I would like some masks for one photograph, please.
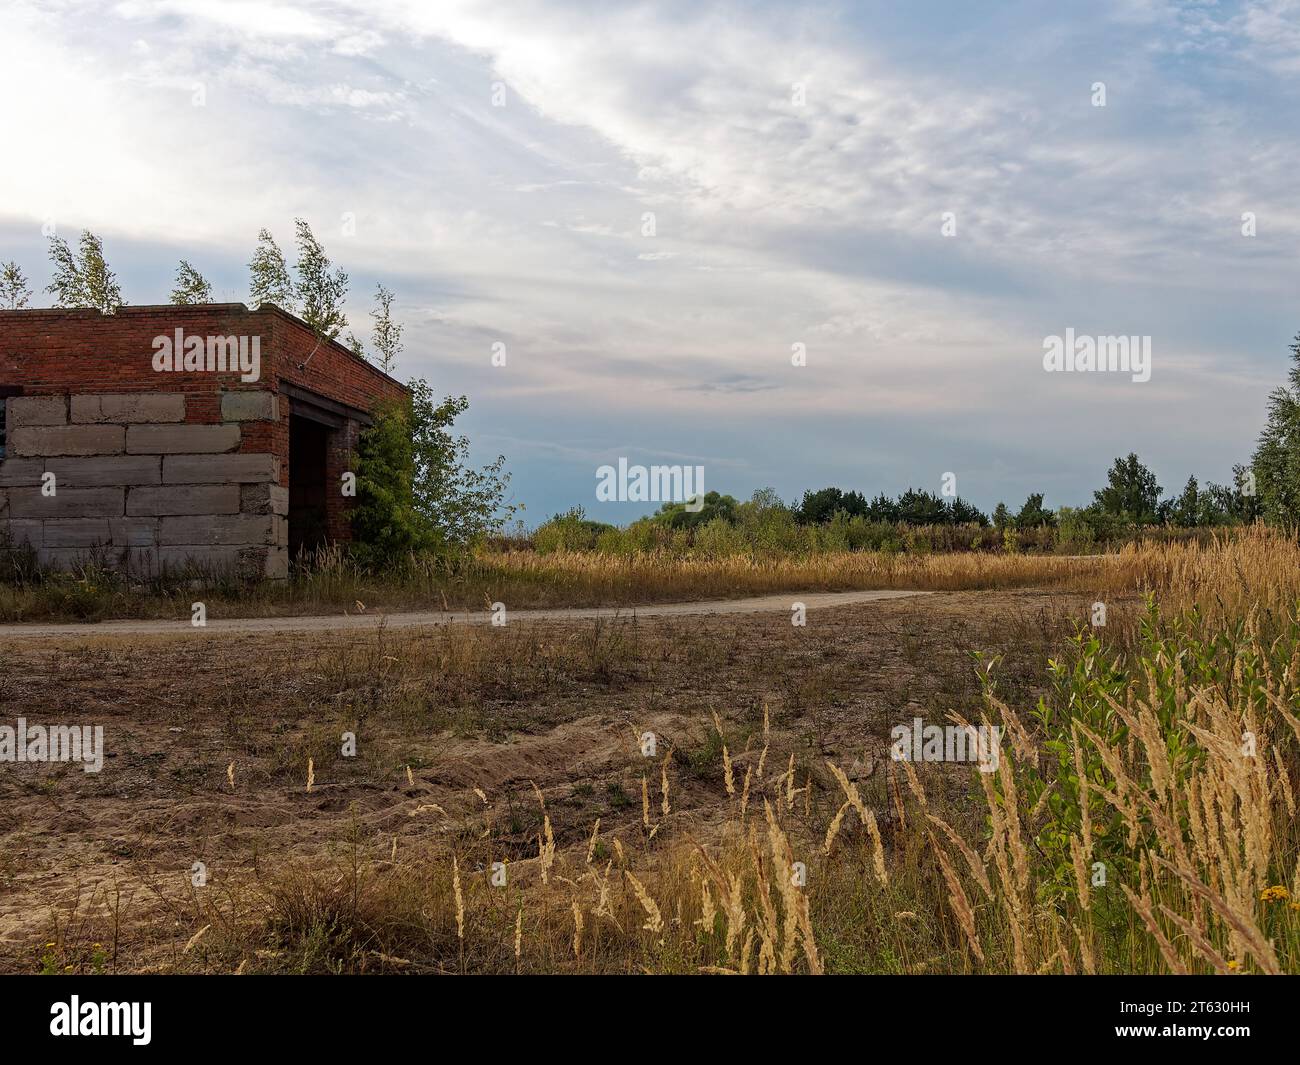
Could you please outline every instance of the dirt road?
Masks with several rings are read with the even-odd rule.
[[[458,623],[487,624],[493,615],[485,610],[474,612],[443,612],[361,613],[324,616],[300,616],[222,619],[209,616],[204,627],[196,627],[187,620],[126,620],[87,624],[20,624],[0,625],[0,642],[18,639],[41,639],[146,635],[279,632],[317,632],[390,628],[427,627]],[[829,593],[791,593],[739,599],[641,605],[634,607],[606,607],[505,611],[506,623],[516,620],[549,620],[568,621],[601,618],[653,617],[791,612],[795,603],[802,603],[808,610],[930,594],[923,591],[878,590]]]

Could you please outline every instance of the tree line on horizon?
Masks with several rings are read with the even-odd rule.
[[[958,497],[947,498],[912,487],[895,499],[882,493],[868,501],[861,493],[832,487],[806,491],[798,504],[791,505],[800,524],[825,524],[839,511],[851,518],[860,516],[869,521],[913,526],[974,524],[983,527],[1026,529],[1056,526],[1060,514],[1100,526],[1118,523],[1131,526],[1174,525],[1185,527],[1229,525],[1253,520],[1261,512],[1257,498],[1244,490],[1249,470],[1241,465],[1234,469],[1235,488],[1211,483],[1202,487],[1195,476],[1190,477],[1179,495],[1166,498],[1152,471],[1133,452],[1116,460],[1108,471],[1106,486],[1093,492],[1093,500],[1085,506],[1051,509],[1044,506],[1045,493],[1030,493],[1016,512],[1000,501],[990,516]]]
[[[1089,525],[1100,539],[1127,528],[1169,525],[1187,528],[1241,524],[1265,516],[1260,497],[1247,489],[1253,470],[1244,466],[1234,467],[1235,488],[1210,483],[1202,487],[1195,476],[1190,477],[1179,495],[1166,498],[1154,474],[1132,453],[1116,459],[1107,474],[1107,484],[1093,493],[1093,500],[1085,506],[1050,509],[1044,505],[1045,493],[1031,493],[1016,512],[1000,502],[990,515],[957,496],[950,497],[911,487],[895,498],[881,492],[870,499],[860,492],[832,486],[804,492],[801,500],[787,504],[768,498],[767,505],[784,506],[799,526],[823,526],[837,520],[915,527],[956,526],[1020,530],[1057,527],[1058,523]],[[649,519],[675,528],[694,528],[718,519],[734,523],[743,504],[723,493],[709,492],[698,510],[691,511],[681,502],[664,503]]]

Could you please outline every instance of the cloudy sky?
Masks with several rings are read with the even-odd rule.
[[[294,216],[306,217],[353,282],[348,314],[363,340],[376,281],[394,289],[407,347],[398,373],[471,398],[465,425],[481,461],[505,452],[529,524],[576,503],[603,520],[624,520],[647,508],[595,502],[596,466],[617,461],[703,464],[706,487],[744,496],[770,485],[787,498],[826,484],[892,494],[912,485],[938,492],[944,472],[955,472],[960,494],[985,508],[1043,490],[1050,506],[1087,501],[1114,456],[1136,449],[1171,491],[1191,474],[1221,482],[1248,456],[1300,320],[1300,1],[1019,3],[619,3],[507,0],[293,3],[234,0],[6,3],[0,10],[0,260],[17,259],[38,289],[50,281],[41,226],[98,232],[130,304],[164,303],[180,256],[202,269],[223,301],[247,298],[247,260],[262,225],[290,247]],[[1045,373],[1043,338],[1065,332],[1151,336],[1152,376]],[[791,365],[794,344],[805,345],[807,365]],[[496,342],[505,344],[506,366],[491,365]]]

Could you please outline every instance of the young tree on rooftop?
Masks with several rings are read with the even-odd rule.
[[[391,306],[394,294],[382,284],[378,284],[376,291],[377,309],[370,312],[374,322],[372,341],[376,355],[376,363],[383,372],[391,374],[395,367],[397,357],[403,346],[401,342],[402,326],[394,322],[391,315]]]
[[[29,304],[32,292],[27,280],[16,262],[12,261],[0,265],[0,306],[13,310],[25,308]]]
[[[255,252],[249,264],[250,278],[250,304],[255,308],[265,303],[273,304],[291,313],[295,313],[296,307],[294,288],[284,255],[269,230],[264,228],[259,231]]]
[[[175,305],[195,305],[212,303],[212,289],[210,284],[187,260],[181,260],[178,266],[174,287],[170,297],[170,302]]]
[[[56,306],[64,308],[93,308],[110,315],[124,304],[115,275],[106,264],[101,239],[89,231],[83,231],[79,241],[78,251],[75,255],[65,239],[56,236],[50,237],[49,256],[54,268],[53,280],[46,290],[55,296]]]
[[[343,308],[348,286],[348,275],[340,269],[331,269],[333,265],[305,219],[297,218],[295,222],[298,251],[296,295],[301,302],[301,317],[320,336],[329,340],[337,338],[347,323]]]

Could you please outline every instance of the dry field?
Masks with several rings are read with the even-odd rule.
[[[1295,907],[1298,629],[1292,610],[1300,577],[1295,544],[1261,535],[1215,548],[1160,548],[1083,566],[1052,585],[1093,583],[1094,589],[970,590],[811,612],[803,629],[782,615],[670,618],[344,634],[57,640],[0,644],[0,721],[102,722],[109,756],[99,775],[68,766],[4,765],[0,780],[0,970],[222,972],[850,972],[1295,971],[1300,965],[1300,911]],[[951,712],[1008,729],[1000,772],[889,759],[889,729],[916,717],[942,724]],[[932,558],[929,585],[952,578],[966,559]],[[1167,616],[1153,622],[1138,589],[1156,594]],[[1095,599],[1109,608],[1105,629],[1087,627]],[[1244,762],[1237,752],[1248,730],[1261,756]],[[356,734],[356,757],[341,754],[344,733]],[[1030,715],[1040,695],[1055,714]],[[1111,877],[1096,886],[1094,861]]]

